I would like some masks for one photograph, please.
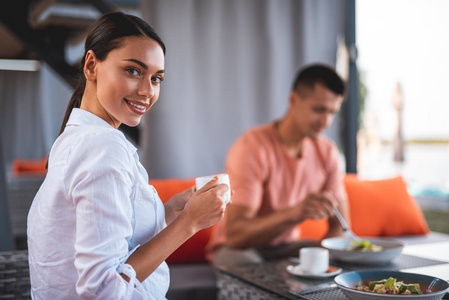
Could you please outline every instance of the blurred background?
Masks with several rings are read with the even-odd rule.
[[[448,61],[449,42],[443,31],[448,25],[449,4],[444,0],[281,0],[17,0],[12,3],[3,0],[0,5],[0,177],[0,248],[23,247],[26,239],[26,215],[30,204],[45,175],[42,166],[57,135],[74,84],[88,26],[103,13],[118,10],[140,16],[154,27],[167,45],[166,74],[158,102],[137,128],[120,127],[139,150],[139,155],[151,178],[187,178],[223,171],[227,151],[235,139],[250,127],[281,118],[287,110],[288,96],[293,79],[299,68],[311,63],[323,63],[334,67],[347,80],[349,90],[342,111],[325,134],[336,142],[341,152],[342,172],[357,173],[363,179],[377,179],[400,175],[406,179],[411,193],[418,199],[435,230],[445,232],[447,225],[449,179],[447,175],[449,127],[447,121],[448,91],[444,87],[449,78]]]

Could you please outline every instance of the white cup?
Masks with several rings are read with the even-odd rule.
[[[305,274],[313,274],[311,275],[321,274],[325,273],[329,267],[329,251],[326,249],[318,247],[306,247],[300,249],[299,254],[299,258],[300,262],[299,269]]]
[[[227,184],[229,188],[228,190],[225,194],[226,200],[225,199],[225,204],[229,204],[231,197],[231,193],[230,182],[228,174],[222,173],[224,174],[216,174],[199,177],[195,178],[196,188],[198,190],[200,189],[206,184],[210,181],[216,176],[218,177],[218,183],[221,184]]]

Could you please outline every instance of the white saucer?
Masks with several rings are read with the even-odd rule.
[[[342,272],[342,269],[337,267],[329,266],[329,268],[325,273],[315,274],[307,274],[303,273],[303,271],[299,269],[299,265],[288,265],[286,268],[287,272],[293,275],[302,277],[311,278],[325,278],[329,277],[334,276]]]

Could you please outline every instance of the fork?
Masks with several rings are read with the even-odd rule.
[[[426,292],[427,293],[431,293],[433,288],[439,280],[438,279],[434,279],[430,284],[427,289]]]
[[[335,215],[339,221],[345,234],[353,239],[357,241],[361,241],[362,239],[355,234],[349,227],[345,220],[342,216],[338,209],[335,207],[334,206],[333,211]]]

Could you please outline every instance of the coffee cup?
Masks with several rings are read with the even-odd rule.
[[[315,275],[324,273],[328,270],[329,266],[329,251],[326,249],[318,247],[306,247],[300,249],[299,253],[299,257],[300,265],[298,266],[301,271],[305,274]]]
[[[199,177],[195,178],[196,188],[198,190],[202,188],[203,186],[209,182],[216,176],[218,177],[218,183],[221,184],[227,184],[229,188],[225,195],[226,201],[225,199],[225,204],[229,204],[231,197],[231,193],[230,182],[228,174],[223,173],[221,174],[216,174],[204,176]]]

